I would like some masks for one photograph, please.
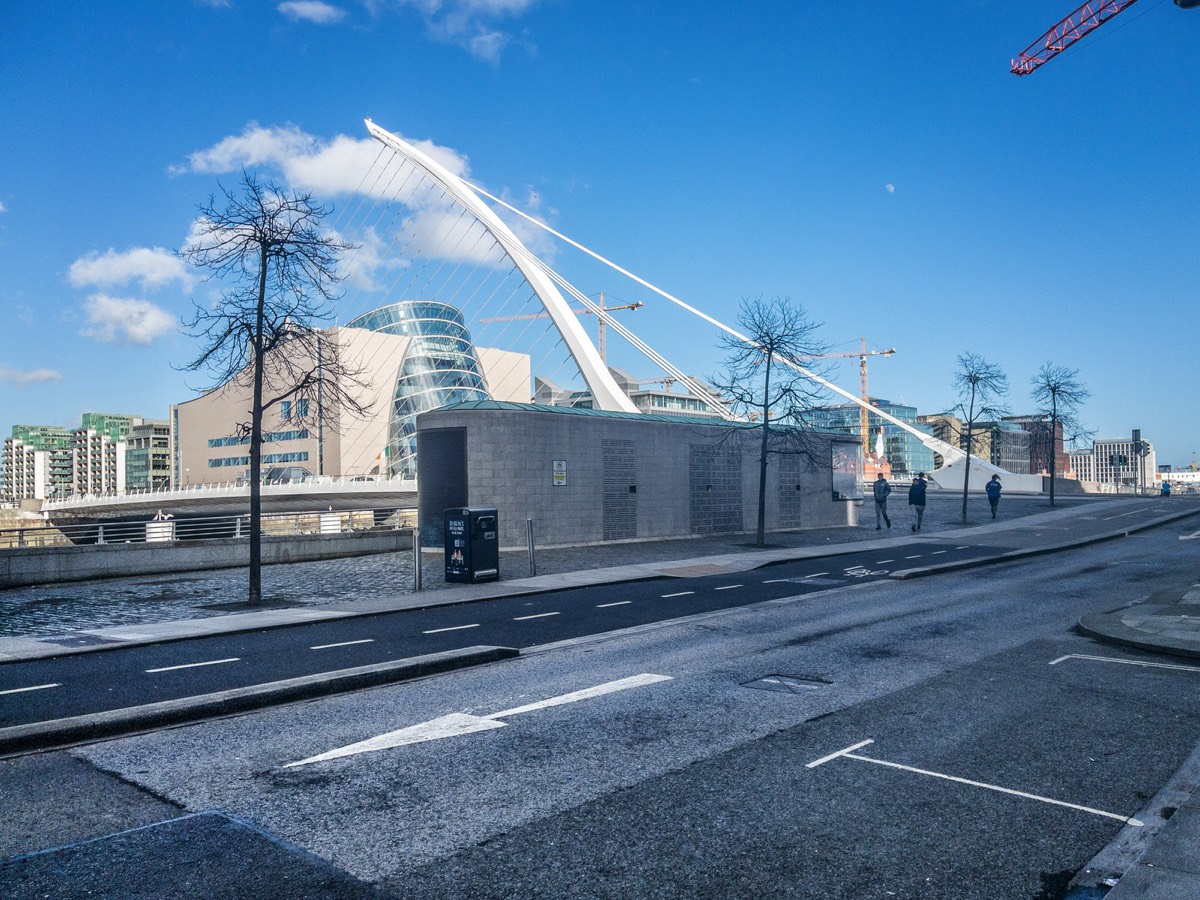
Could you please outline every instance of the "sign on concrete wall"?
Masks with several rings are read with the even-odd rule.
[[[566,464],[566,460],[553,460],[553,486],[565,486],[567,483]]]

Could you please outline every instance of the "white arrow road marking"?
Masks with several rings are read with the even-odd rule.
[[[57,683],[49,683],[40,685],[18,688],[4,690],[0,690],[0,695],[5,695],[60,687],[61,685]]]
[[[1072,809],[1118,820],[1140,828],[1144,823],[1135,818],[1096,809],[1004,787],[913,767],[857,754],[852,752],[874,742],[868,739],[807,764],[806,768],[814,768],[838,758],[846,758],[937,778],[957,783],[986,789],[1010,795]]]
[[[1200,672],[1200,668],[1189,666],[1149,662],[1144,661],[1076,654],[1070,654],[1051,661],[1048,665],[1055,665],[1073,659],[1106,662],[1152,668],[1160,668],[1179,671]]]
[[[669,675],[641,674],[494,713],[489,716],[477,716],[461,713],[450,714],[436,719],[390,732],[298,761],[285,764],[284,769],[348,756],[504,727],[509,724],[498,719],[579,701],[672,679]]]

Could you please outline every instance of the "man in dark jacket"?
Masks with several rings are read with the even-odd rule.
[[[990,505],[992,519],[997,518],[997,509],[1001,494],[1002,487],[998,475],[993,475],[991,479],[987,484],[985,488]]]
[[[887,498],[892,488],[881,471],[872,486],[876,514],[877,530],[881,530],[880,519],[884,521],[890,530],[891,524],[887,511]]]
[[[910,530],[915,532],[920,530],[926,505],[926,492],[927,484],[924,473],[920,472],[913,480],[908,493],[908,502],[914,516],[914,520]]]

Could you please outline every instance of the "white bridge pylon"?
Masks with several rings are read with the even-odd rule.
[[[501,220],[483,198],[491,201],[647,289],[741,341],[755,345],[747,336],[598,254],[487,191],[460,178],[410,143],[367,120],[365,124],[371,136],[418,168],[479,220],[513,261],[542,304],[578,366],[598,408],[628,412],[638,411],[608,372],[607,367],[559,290],[559,285],[652,360],[688,387],[694,396],[703,398],[710,392],[655,351],[622,324],[581,293],[527,249],[514,232]],[[950,463],[966,459],[967,453],[898,419],[827,380],[794,361],[784,358],[784,363],[811,380],[911,434]],[[712,408],[727,419],[736,418],[721,404],[713,401]]]

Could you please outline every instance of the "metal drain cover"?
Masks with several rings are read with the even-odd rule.
[[[817,676],[801,675],[776,675],[770,675],[746,683],[742,686],[756,689],[797,694],[819,689],[829,685],[833,683]]]

